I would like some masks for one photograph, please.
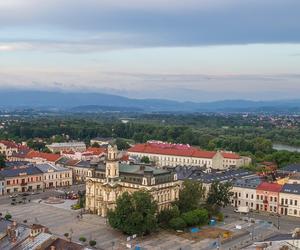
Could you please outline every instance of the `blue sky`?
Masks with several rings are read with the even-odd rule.
[[[37,89],[71,91],[101,92],[118,94],[136,98],[165,98],[179,100],[206,101],[225,99],[245,99],[262,100],[298,98],[300,89],[300,1],[296,0],[184,0],[154,0],[150,1],[126,0],[75,0],[11,0],[0,2],[0,89]]]

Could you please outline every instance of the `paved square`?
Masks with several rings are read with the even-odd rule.
[[[86,214],[83,215],[83,219],[79,220],[77,217],[81,211],[76,211],[68,209],[70,204],[60,205],[59,206],[44,204],[33,201],[30,203],[22,204],[14,206],[7,204],[0,205],[0,212],[4,215],[7,211],[11,214],[13,219],[21,223],[26,219],[28,225],[35,223],[39,223],[48,227],[53,234],[63,237],[65,233],[72,234],[72,241],[78,242],[79,237],[83,236],[87,238],[87,242],[92,239],[97,241],[97,245],[98,249],[106,249],[111,250],[126,249],[126,236],[106,225],[106,219],[96,215]],[[177,236],[164,231],[146,237],[138,238],[134,243],[139,243],[143,250],[177,250],[206,249],[210,243],[209,241],[194,242]],[[114,242],[114,246],[112,249],[112,242]]]

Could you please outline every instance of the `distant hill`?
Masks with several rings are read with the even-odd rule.
[[[35,91],[0,91],[0,107],[5,108],[57,108],[67,110],[71,112],[87,112],[122,111],[153,112],[233,112],[300,112],[300,100],[263,101],[233,100],[228,100],[202,103],[188,102],[180,102],[168,100],[156,99],[134,99],[116,95],[97,93],[69,93],[57,92]]]

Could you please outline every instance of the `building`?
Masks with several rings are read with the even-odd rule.
[[[300,184],[284,184],[282,188],[279,195],[280,207],[280,214],[284,215],[288,215],[298,217],[300,217]]]
[[[98,137],[91,139],[90,142],[91,145],[95,144],[95,143],[101,146],[107,146],[112,143],[114,142],[114,138],[109,137],[105,138],[99,137]]]
[[[105,157],[106,153],[106,148],[89,147],[86,151],[83,152],[79,151],[63,151],[61,152],[62,156],[72,159],[77,160],[83,160],[88,161],[100,159],[100,158]]]
[[[46,146],[51,152],[55,153],[59,153],[62,151],[78,151],[82,152],[86,150],[86,146],[84,142],[78,142],[75,141],[71,142],[55,143],[49,144],[51,145],[46,145]]]
[[[16,143],[13,141],[5,140],[1,140],[0,143],[0,154],[6,155],[7,159],[9,159],[13,154],[18,153],[21,151],[25,151],[30,149],[25,145],[20,144]]]
[[[43,163],[45,164],[37,164],[36,166],[43,174],[43,188],[45,189],[50,188],[54,188],[72,185],[73,181],[72,174],[72,170],[70,169],[55,165],[47,163]]]
[[[295,174],[294,174],[290,176],[289,177],[287,183],[292,184],[300,184],[300,172]]]
[[[59,238],[50,233],[47,227],[38,224],[34,224],[29,226],[15,222],[15,221],[12,222],[8,220],[0,219],[0,249],[3,250],[66,250],[91,250],[91,249],[77,243],[71,242],[69,239],[67,240]]]
[[[300,164],[292,164],[288,165],[278,171],[286,174],[289,174],[300,173]]]
[[[109,209],[115,209],[117,198],[125,192],[132,193],[139,190],[145,190],[149,191],[158,204],[159,209],[163,209],[168,207],[178,198],[179,194],[180,183],[177,179],[177,174],[171,171],[142,165],[135,165],[119,164],[117,147],[109,146],[107,159],[105,165],[98,165],[94,170],[90,171],[86,181],[86,209],[92,213],[105,217]]]
[[[24,192],[37,190],[41,190],[43,187],[43,175],[42,171],[37,168],[33,166],[22,166],[20,167],[16,167],[6,168],[0,171],[0,175],[4,180],[4,194],[8,194],[16,192]]]
[[[279,195],[280,190],[281,192],[282,185],[275,183],[262,182],[257,186],[256,191],[256,210],[269,212],[274,213],[278,213]]]
[[[233,182],[239,179],[242,180],[248,178],[250,178],[255,177],[255,173],[252,172],[248,170],[242,169],[231,169],[222,171],[212,170],[208,170],[204,167],[181,167],[179,166],[174,169],[177,173],[178,179],[183,181],[187,179],[192,180],[198,181],[202,183],[204,187],[206,192],[204,193],[207,195],[209,191],[211,184],[215,181],[222,182],[220,183],[229,182]]]
[[[243,157],[231,152],[220,151],[216,152],[212,151],[206,151],[200,150],[189,145],[178,144],[174,144],[166,143],[158,141],[150,141],[144,144],[137,144],[130,148],[128,151],[129,156],[142,158],[143,157],[148,157],[152,161],[156,163],[156,165],[161,167],[168,166],[176,167],[177,166],[196,166],[209,168],[216,169],[223,169],[236,168],[245,165],[249,165],[251,162],[251,158],[247,157]]]
[[[256,201],[257,197],[256,193],[256,189],[259,185],[261,182],[260,178],[254,177],[255,178],[237,179],[237,180],[233,182],[233,186],[232,190],[233,194],[232,198],[231,203],[234,207],[244,206],[245,207],[249,207],[249,209],[254,210],[256,209]]]
[[[56,164],[61,157],[62,159],[62,156],[58,154],[48,153],[41,152],[37,151],[29,151],[22,160],[25,161],[27,161],[33,163],[40,164],[45,163],[49,163]]]

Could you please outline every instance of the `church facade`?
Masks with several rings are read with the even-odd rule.
[[[106,163],[105,165],[96,165],[89,173],[89,175],[86,180],[86,210],[103,217],[107,216],[107,211],[115,209],[117,198],[125,192],[133,193],[139,190],[144,190],[149,191],[153,198],[157,202],[159,210],[160,210],[170,207],[172,202],[178,199],[180,186],[180,183],[177,179],[177,174],[169,170],[160,169],[148,166],[140,165],[136,165],[120,164],[118,158],[118,151],[116,146],[109,146]]]

